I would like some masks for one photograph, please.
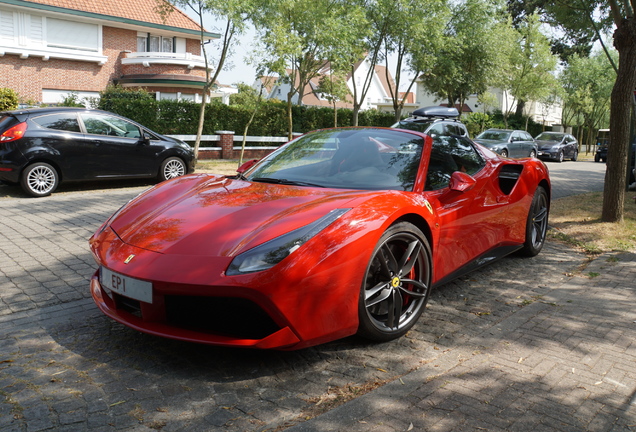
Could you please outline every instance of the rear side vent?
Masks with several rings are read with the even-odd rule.
[[[498,177],[499,181],[499,186],[502,192],[507,195],[511,193],[518,181],[520,176],[523,169],[523,165],[504,165],[501,169]]]

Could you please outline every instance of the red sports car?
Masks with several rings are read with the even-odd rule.
[[[110,317],[136,330],[160,336],[215,345],[283,349],[298,349],[355,334],[380,342],[400,337],[413,326],[424,310],[432,288],[515,251],[532,257],[541,251],[546,235],[551,190],[548,171],[538,159],[507,160],[461,136],[430,136],[414,131],[378,128],[344,128],[311,132],[291,142],[235,176],[195,174],[170,180],[147,190],[116,212],[92,237],[89,244],[99,267],[91,282],[92,295],[99,308]]]

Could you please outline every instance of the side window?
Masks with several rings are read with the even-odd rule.
[[[124,137],[138,139],[142,136],[139,128],[131,123],[119,118],[111,116],[87,113],[89,114],[80,114],[85,127],[88,134],[106,135],[111,136]]]
[[[432,137],[435,138],[436,136],[440,136],[445,134],[444,128],[444,124],[442,123],[435,123],[428,129],[427,134]]]
[[[461,135],[461,134],[458,127],[454,124],[449,123],[445,124],[445,135],[449,135],[447,136],[454,135]]]
[[[41,126],[50,129],[73,132],[81,132],[76,113],[61,113],[59,114],[54,114],[37,117],[31,120]]]
[[[444,188],[449,184],[452,173],[456,171],[460,171],[473,175],[482,169],[485,163],[470,141],[464,138],[455,136],[439,136],[434,139],[427,174],[426,190],[432,190]]]
[[[466,136],[468,135],[464,125],[463,125],[459,123],[447,123],[445,124],[445,128],[446,130],[445,135],[453,135]]]

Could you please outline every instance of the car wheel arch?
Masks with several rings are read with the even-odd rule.
[[[20,178],[24,171],[30,166],[36,163],[44,163],[52,166],[56,170],[59,177],[59,183],[62,183],[64,180],[64,173],[60,165],[52,159],[48,158],[36,157],[38,158],[29,159],[27,163],[24,165],[20,171]]]
[[[431,229],[430,222],[426,220],[423,216],[415,213],[409,213],[403,215],[391,222],[390,226],[397,224],[401,222],[406,222],[410,223],[419,229],[424,235],[429,243],[432,253],[435,248],[435,245],[433,239],[433,234]],[[388,230],[388,227],[384,228]]]

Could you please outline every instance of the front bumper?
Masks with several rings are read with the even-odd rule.
[[[149,334],[179,340],[221,346],[248,347],[265,349],[274,348],[280,349],[298,344],[300,340],[294,333],[289,326],[279,328],[262,337],[234,336],[230,334],[214,333],[209,333],[213,328],[196,327],[194,320],[189,325],[181,320],[174,318],[174,314],[169,311],[178,307],[179,303],[171,306],[175,301],[163,295],[155,293],[153,305],[143,302],[125,298],[113,292],[109,292],[99,283],[99,270],[92,277],[90,285],[92,297],[96,304],[103,313],[116,321],[136,330]],[[254,331],[263,331],[262,326]],[[179,311],[187,315],[190,311]],[[265,326],[273,328],[271,322]],[[244,317],[234,317],[240,321]],[[208,312],[213,315],[213,310]],[[197,299],[193,298],[194,303]]]
[[[559,152],[557,151],[552,151],[538,150],[537,154],[537,158],[541,159],[542,160],[558,160],[559,158]]]

